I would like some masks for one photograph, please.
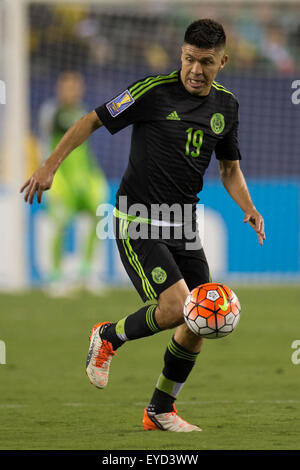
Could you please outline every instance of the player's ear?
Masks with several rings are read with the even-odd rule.
[[[228,61],[228,55],[226,54],[224,54],[221,59],[221,63],[219,69],[219,70],[223,69]]]

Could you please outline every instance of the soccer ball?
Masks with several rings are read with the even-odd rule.
[[[241,308],[239,301],[235,293],[228,287],[219,283],[207,283],[197,287],[191,291],[186,300],[184,306],[184,318],[187,325],[192,332],[199,336],[207,338],[219,338],[227,335],[235,329],[239,321]]]

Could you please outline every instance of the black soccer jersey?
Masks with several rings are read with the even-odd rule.
[[[180,79],[180,71],[175,71],[168,75],[149,77],[135,83],[117,97],[99,107],[95,111],[107,129],[113,134],[127,126],[133,124],[129,162],[117,195],[126,195],[130,204],[143,202],[148,208],[152,204],[195,204],[200,200],[197,196],[203,186],[203,177],[214,150],[218,159],[237,160],[241,158],[237,139],[238,123],[238,103],[233,94],[217,82],[213,82],[210,93],[205,97],[191,95],[185,88]]]

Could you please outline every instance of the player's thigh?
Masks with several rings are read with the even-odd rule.
[[[158,300],[161,294],[179,281],[183,277],[176,263],[172,254],[166,245],[158,240],[140,238],[136,239],[131,236],[132,232],[130,228],[137,228],[138,224],[114,217],[114,224],[116,240],[121,260],[124,267],[134,286],[144,302],[151,300]]]
[[[92,216],[96,217],[97,209],[99,205],[107,202],[109,195],[109,188],[107,183],[105,179],[100,177],[98,173],[94,174],[85,175],[84,184],[81,189],[80,200],[81,210],[87,212]],[[100,217],[97,217],[98,222]]]
[[[72,185],[67,181],[62,173],[57,173],[50,191],[47,195],[47,208],[49,213],[56,222],[60,224],[64,224],[66,220],[68,220],[77,212],[78,208],[76,192],[74,192]]]
[[[59,194],[53,193],[49,194],[47,200],[47,209],[48,213],[57,229],[64,230],[76,214],[76,206],[70,197],[63,197]]]

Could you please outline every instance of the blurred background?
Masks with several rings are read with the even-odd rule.
[[[65,195],[63,177],[52,200],[49,192],[40,207],[36,202],[28,208],[19,192],[20,186],[49,155],[51,148],[76,119],[118,94],[136,80],[152,74],[168,73],[180,67],[180,49],[186,27],[195,19],[209,17],[219,20],[224,25],[228,38],[229,64],[216,79],[236,95],[240,103],[240,145],[243,158],[241,164],[255,204],[264,217],[266,226],[266,241],[263,247],[259,246],[254,231],[243,224],[243,214],[228,196],[219,179],[216,160],[213,155],[200,201],[205,207],[205,228],[204,243],[213,278],[224,282],[259,283],[300,282],[299,234],[300,144],[300,106],[291,97],[296,94],[295,81],[300,79],[300,4],[295,1],[165,1],[59,1],[1,0],[0,5],[0,80],[6,92],[6,105],[2,96],[0,107],[0,289],[6,290],[54,285],[55,292],[58,285],[81,283],[96,290],[103,285],[121,285],[128,282],[119,260],[114,240],[94,241],[96,208],[101,201],[114,204],[116,191],[128,160],[131,129],[127,128],[113,137],[103,128],[95,132],[79,157],[86,171],[94,174],[92,196],[83,196],[85,203],[70,207],[78,191],[76,169],[65,169],[73,173]]]

